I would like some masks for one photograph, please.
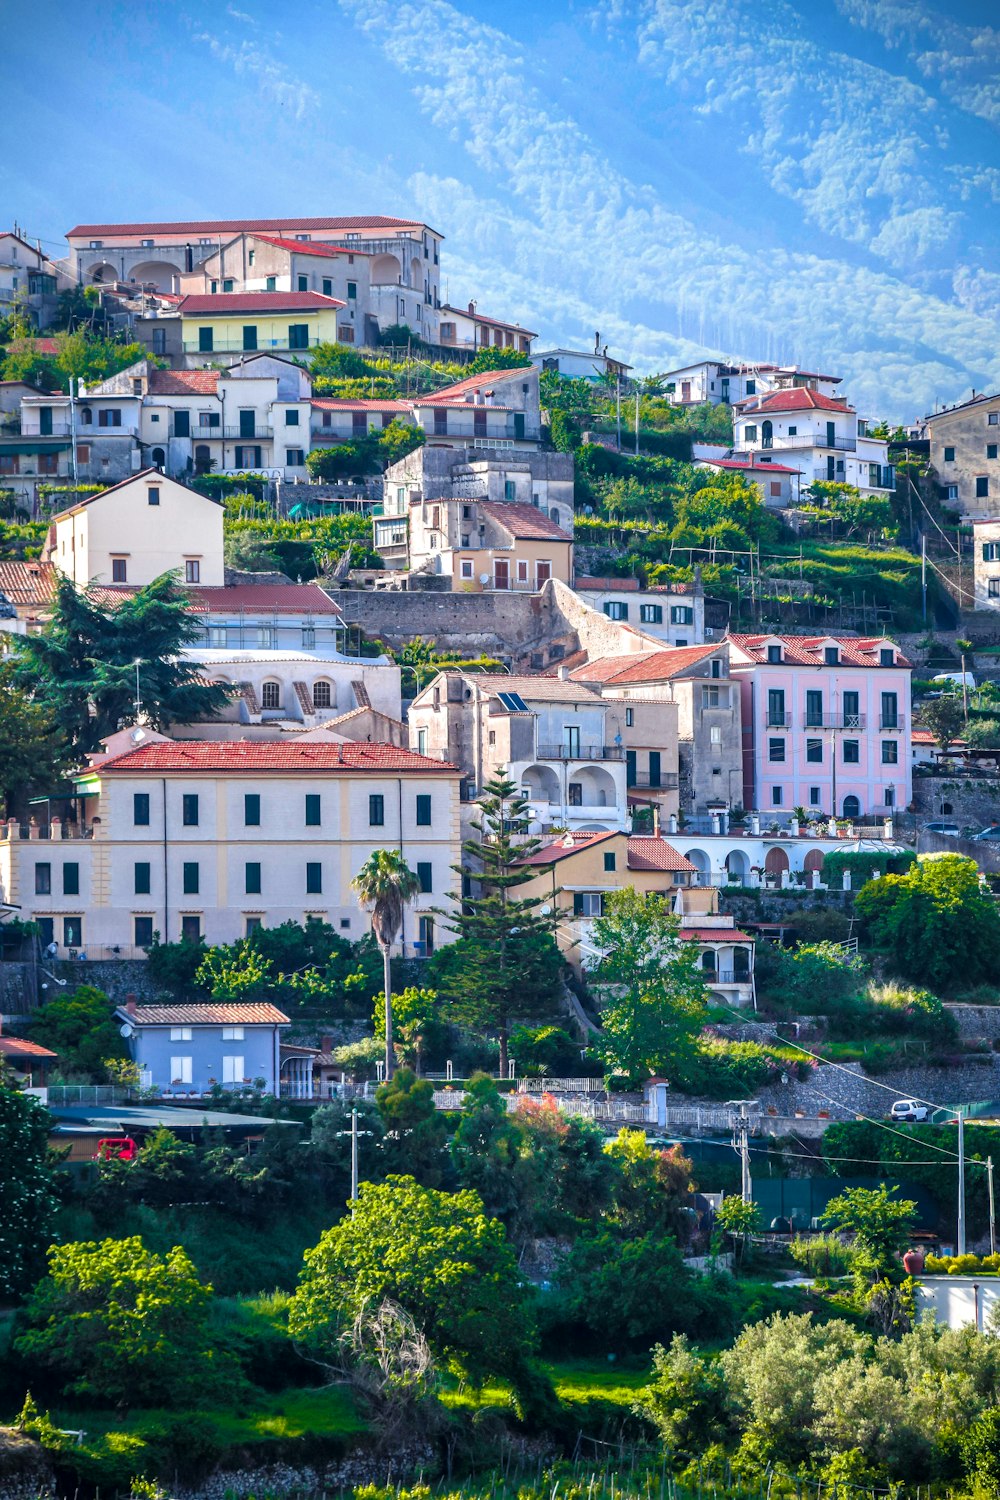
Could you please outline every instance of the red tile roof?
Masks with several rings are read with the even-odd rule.
[[[716,468],[767,473],[790,474],[802,473],[803,471],[782,464],[732,458],[697,458],[694,463]]]
[[[457,776],[458,768],[448,762],[437,761],[391,745],[365,742],[290,744],[275,742],[231,741],[172,741],[142,746],[98,770],[101,775],[174,772],[243,774],[276,773],[336,774],[349,772]]]
[[[233,610],[262,614],[300,612],[341,615],[340,607],[316,584],[241,584],[215,587],[191,587],[187,590],[192,602],[192,611],[200,613],[220,613]]]
[[[719,941],[723,942],[736,941],[753,942],[751,935],[734,928],[707,927],[703,928],[681,924],[680,937],[685,940],[695,940],[705,942]],[[706,971],[704,976],[707,981],[711,982],[711,974]],[[746,979],[749,983],[749,974]]]
[[[51,601],[55,587],[55,566],[49,562],[0,561],[0,591],[13,605],[22,607],[44,605]]]
[[[808,388],[798,388],[775,391],[760,397],[752,397],[745,401],[737,403],[743,415],[774,412],[817,410],[845,413],[853,413],[854,409],[848,405],[845,398],[831,398]]]
[[[490,371],[467,377],[426,397],[416,398],[421,405],[433,402],[459,400],[474,392],[481,392],[484,396],[493,393],[497,386],[516,379],[524,380],[537,372],[530,365],[507,370]]]
[[[115,1015],[138,1026],[178,1025],[290,1025],[290,1018],[273,1004],[262,1002],[242,1002],[238,1003],[194,1003],[137,1005],[134,1012],[121,1005]]]
[[[558,837],[530,855],[517,861],[518,865],[548,866],[601,842],[622,836],[616,829],[607,831],[574,832]]]
[[[339,309],[346,305],[344,301],[317,293],[296,291],[292,292],[255,292],[220,294],[190,294],[183,297],[177,306],[181,316],[202,316],[260,314],[285,311],[302,312]]]
[[[58,1054],[33,1042],[20,1038],[7,1035],[0,1035],[0,1057],[5,1057],[13,1059],[55,1059]]]
[[[50,519],[55,521],[102,498],[111,493],[147,476],[154,477],[161,483],[181,483],[166,478],[160,469],[150,466],[94,494],[80,499],[54,515]],[[217,500],[212,497],[198,494],[200,498],[211,504],[222,505],[221,500]],[[192,495],[199,493],[191,490]]]
[[[148,380],[148,394],[179,395],[216,395],[221,372],[213,370],[150,370]]]
[[[463,308],[444,303],[439,311],[468,318],[473,321],[517,333],[530,338],[537,338],[537,333],[527,329],[520,324],[494,318],[476,311],[470,311],[468,307]]]
[[[777,636],[758,634],[731,634],[728,638],[732,645],[752,662],[767,664],[767,645],[781,643],[783,659],[786,663],[813,666],[825,666],[824,648],[831,643],[839,648],[840,665],[880,668],[879,651],[892,647],[896,653],[895,667],[910,668],[910,662],[888,638],[862,638],[827,636]]]
[[[267,232],[333,230],[339,231],[414,228],[424,228],[421,221],[376,215],[364,216],[238,220],[121,223],[117,224],[81,224],[68,231],[66,237],[82,236],[91,237],[119,234],[123,236],[154,236],[159,232],[165,233],[210,235]]]
[[[347,247],[330,243],[311,241],[305,241],[261,234],[256,234],[252,237],[261,242],[296,253],[310,255],[315,257],[326,258],[336,255],[351,253],[369,254],[371,252],[357,251],[352,247]]]
[[[574,586],[577,591],[584,590],[615,591],[636,591],[640,589],[640,581],[633,577],[625,577],[621,578],[588,576],[577,575]]]
[[[649,836],[633,835],[628,838],[627,855],[628,869],[637,871],[694,872],[696,867],[660,836]]]
[[[411,401],[392,398],[324,398],[312,398],[310,403],[313,408],[321,410],[340,411],[351,411],[355,410],[372,411],[412,412],[413,405]]]
[[[668,681],[719,649],[719,644],[705,644],[700,646],[681,647],[646,653],[599,658],[571,672],[571,679],[587,683],[624,684]]]
[[[533,505],[513,502],[480,502],[479,510],[505,529],[515,539],[550,540],[569,543],[572,539],[564,530]]]

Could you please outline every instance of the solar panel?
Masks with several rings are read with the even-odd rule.
[[[527,706],[519,694],[514,692],[499,692],[498,697],[500,702],[509,712],[527,712],[529,711]]]

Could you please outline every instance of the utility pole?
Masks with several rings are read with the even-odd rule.
[[[351,1139],[351,1194],[352,1212],[358,1196],[358,1112],[356,1106],[352,1110]]]
[[[992,1157],[987,1157],[987,1166],[989,1205],[990,1251],[991,1255],[996,1254],[995,1213],[993,1169]]]
[[[924,623],[926,623],[927,617],[927,568],[926,545],[926,533],[922,531],[921,536],[921,576],[922,598],[922,615]]]
[[[71,376],[69,380],[71,437],[73,482],[74,490],[79,488],[76,410],[76,379]]]
[[[958,1195],[957,1218],[957,1253],[960,1257],[966,1253],[965,1187],[964,1130],[964,1118],[960,1106],[957,1119],[958,1129]]]
[[[639,453],[640,440],[639,436],[640,430],[640,393],[637,385],[635,396],[635,453],[637,457]]]
[[[619,373],[616,378],[616,435],[617,448],[620,453],[621,449],[621,378]]]
[[[757,1101],[740,1100],[742,1101],[730,1101],[739,1109],[739,1114],[732,1117],[733,1134],[732,1139],[733,1148],[741,1158],[741,1194],[743,1203],[750,1203],[752,1199],[752,1186],[750,1168],[749,1141],[749,1106]]]

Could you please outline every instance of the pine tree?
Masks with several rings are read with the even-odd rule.
[[[559,1011],[559,983],[563,962],[554,938],[555,916],[538,911],[546,897],[517,897],[516,890],[535,876],[537,869],[521,862],[541,848],[541,840],[528,834],[530,808],[502,767],[486,785],[472,826],[478,836],[463,843],[463,865],[453,867],[468,887],[451,927],[458,941],[437,951],[433,961],[433,982],[456,1020],[480,1030],[497,1033],[501,1077],[507,1074],[510,1025],[521,1019],[548,1018]]]

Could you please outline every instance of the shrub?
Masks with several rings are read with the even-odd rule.
[[[796,1263],[815,1276],[841,1276],[850,1272],[852,1256],[850,1247],[843,1244],[835,1234],[813,1236],[809,1238],[796,1237],[789,1246],[790,1252]]]

